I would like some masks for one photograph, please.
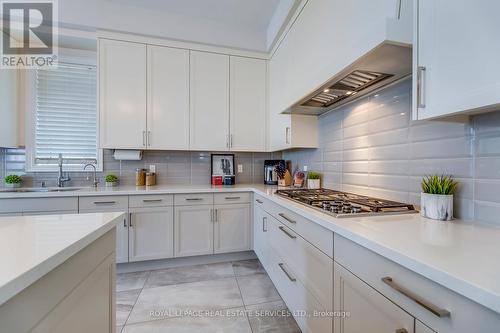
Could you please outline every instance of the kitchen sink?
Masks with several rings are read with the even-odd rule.
[[[66,192],[77,191],[83,189],[80,187],[69,187],[67,188],[20,188],[4,189],[0,190],[0,193],[23,193],[42,192]]]

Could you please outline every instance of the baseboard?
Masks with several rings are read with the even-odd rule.
[[[189,266],[194,265],[236,261],[243,260],[256,259],[257,257],[253,251],[246,251],[242,252],[208,255],[188,257],[167,259],[138,262],[117,264],[117,273],[124,273],[141,271],[154,270],[176,267]]]

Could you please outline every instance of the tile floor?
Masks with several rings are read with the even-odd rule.
[[[228,332],[249,333],[297,333],[301,332],[263,268],[258,260],[247,260],[237,262],[200,265],[142,272],[118,274],[117,283],[116,310],[117,332],[128,333],[161,333],[165,332],[188,333],[202,332],[207,333],[215,332],[220,333]]]

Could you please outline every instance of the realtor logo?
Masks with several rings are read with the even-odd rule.
[[[1,0],[2,16],[2,51],[0,68],[30,68],[53,67],[57,65],[56,59],[57,43],[57,26],[54,22],[57,14],[57,4],[56,0],[33,0],[29,1],[9,0]]]

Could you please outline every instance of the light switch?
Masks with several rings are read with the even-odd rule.
[[[243,165],[242,164],[238,164],[237,167],[238,169],[238,173],[242,173],[243,171]]]
[[[154,165],[150,165],[149,167],[149,171],[152,173],[156,173],[156,166]]]

